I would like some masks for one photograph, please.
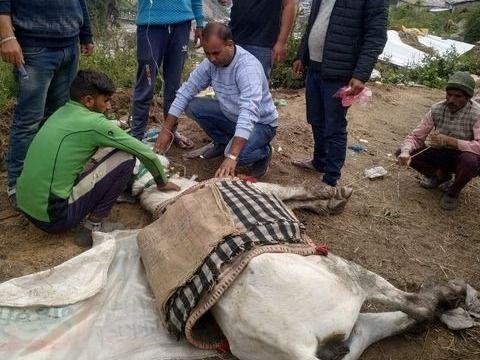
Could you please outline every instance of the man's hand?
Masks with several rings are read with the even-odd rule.
[[[171,191],[180,191],[181,189],[179,186],[171,182],[167,182],[166,184],[162,185],[157,185],[157,189],[160,191],[164,192]]]
[[[286,46],[284,43],[280,42],[276,42],[272,50],[272,59],[273,63],[280,63],[284,61],[286,57]]]
[[[93,54],[94,50],[94,44],[92,43],[88,43],[86,44],[81,44],[81,51],[82,55],[89,56]]]
[[[303,74],[304,68],[303,64],[301,60],[295,60],[293,64],[293,75],[298,78],[300,78],[302,75]]]
[[[406,150],[402,150],[400,154],[397,158],[397,163],[402,166],[409,166],[411,162],[411,157],[410,152]]]
[[[168,150],[169,147],[173,141],[173,137],[174,137],[173,133],[169,131],[166,129],[162,129],[158,136],[154,147],[154,151],[157,153],[162,153]]]
[[[195,29],[194,42],[194,47],[197,48],[201,46],[202,40],[202,28],[197,28]]]
[[[364,82],[354,78],[352,78],[347,86],[351,88],[350,89],[347,94],[348,95],[357,95],[361,92],[362,92],[365,87],[365,83]]]
[[[215,174],[215,177],[219,178],[232,176],[233,178],[235,175],[235,170],[238,162],[229,158],[225,158],[224,160],[218,169]]]
[[[457,139],[438,133],[432,133],[429,138],[429,142],[431,147],[436,148],[441,148],[445,147],[452,148],[457,148]]]
[[[24,64],[23,52],[17,40],[16,39],[12,39],[7,41],[0,45],[0,55],[3,60],[8,63],[15,65],[17,68]]]

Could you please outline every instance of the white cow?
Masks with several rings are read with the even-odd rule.
[[[292,254],[276,254],[270,253],[255,257],[212,309],[212,313],[229,342],[232,353],[241,360],[304,360],[357,359],[369,345],[386,337],[403,332],[420,321],[434,319],[438,304],[462,296],[465,292],[465,284],[459,281],[433,286],[417,294],[404,292],[396,288],[384,279],[354,263],[333,255],[304,257]],[[288,187],[257,182],[257,187],[266,192],[274,193],[293,208],[305,208],[320,212],[341,211],[352,191],[342,188],[335,194],[324,188]],[[148,188],[141,195],[141,201],[144,207],[154,213],[176,193],[163,193]],[[367,300],[375,300],[390,306],[395,311],[382,313],[361,313],[361,306]],[[183,178],[172,178],[183,190],[196,183]]]

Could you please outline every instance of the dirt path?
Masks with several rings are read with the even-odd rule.
[[[462,278],[480,289],[480,225],[478,220],[480,188],[479,180],[473,181],[462,195],[461,207],[453,213],[446,213],[438,207],[440,193],[427,191],[418,187],[416,173],[411,170],[403,170],[393,165],[392,153],[405,134],[416,124],[432,103],[442,99],[443,93],[437,90],[375,85],[373,101],[365,107],[356,106],[349,113],[349,144],[361,143],[368,151],[360,154],[348,154],[342,184],[352,184],[357,190],[343,215],[327,218],[303,212],[296,213],[306,225],[309,234],[317,241],[327,243],[333,252],[354,261],[383,276],[401,289],[415,290],[425,281],[431,279]],[[20,216],[8,218],[7,201],[3,190],[0,194],[0,281],[48,268],[68,259],[83,251],[72,244],[72,233],[59,236],[47,235],[36,229]],[[417,332],[388,339],[371,347],[361,359],[480,359],[480,330],[471,330],[456,334],[446,331],[441,325],[432,325]],[[270,171],[264,181],[286,184],[313,184],[321,180],[316,173],[295,169],[290,163],[291,157],[308,156],[312,150],[311,134],[305,119],[305,102],[302,92],[285,91],[275,93],[275,98],[286,98],[288,105],[280,108],[281,124],[274,146],[276,150]],[[136,205],[115,206],[111,218],[133,228],[141,227],[150,221],[150,217]],[[181,151],[174,149],[170,155],[173,161],[185,165],[187,175],[198,174],[203,180],[213,173],[219,162],[197,160],[182,162]],[[374,165],[382,165],[390,171],[386,179],[373,182],[363,179],[363,170]],[[191,122],[183,122],[182,129],[200,146],[207,140],[204,134]],[[0,174],[0,187],[5,188],[5,173]]]

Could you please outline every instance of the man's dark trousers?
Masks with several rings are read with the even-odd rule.
[[[459,150],[440,148],[430,148],[420,153],[424,149],[420,149],[412,153],[413,157],[410,166],[428,178],[437,175],[438,169],[445,174],[455,173],[455,179],[453,183],[449,188],[447,192],[453,196],[458,196],[461,191],[468,183],[471,179],[479,175],[480,169],[480,156],[470,152],[463,152]]]
[[[334,98],[334,94],[347,83],[345,80],[325,79],[322,78],[320,69],[315,69],[310,67],[307,72],[306,87],[307,113],[307,121],[312,127],[314,139],[314,148],[313,165],[319,171],[324,173],[323,182],[331,186],[335,186],[340,178],[341,174],[341,170],[345,162],[347,141],[347,119],[346,121],[347,108],[343,107],[340,99]]]
[[[136,83],[134,93],[132,116],[132,136],[142,140],[147,125],[150,106],[153,98],[154,88],[158,70],[162,67],[163,79],[163,105],[164,115],[166,116],[179,88],[184,64],[187,55],[191,21],[168,25],[153,25],[147,26],[143,25],[137,27],[137,68]]]

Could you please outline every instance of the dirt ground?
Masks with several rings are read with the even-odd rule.
[[[443,93],[437,90],[381,85],[373,85],[374,99],[366,106],[354,106],[349,113],[349,144],[363,144],[368,150],[360,154],[348,153],[341,184],[353,186],[356,190],[344,213],[334,217],[321,217],[305,212],[297,212],[298,217],[305,223],[310,236],[318,242],[327,243],[332,252],[354,261],[383,276],[399,288],[410,291],[418,289],[424,281],[462,278],[480,290],[480,224],[477,217],[480,210],[480,185],[478,179],[472,182],[462,194],[460,208],[450,214],[439,209],[440,192],[423,190],[419,187],[417,174],[412,169],[400,169],[395,165],[392,154],[403,137],[418,121],[432,103],[442,99]],[[62,262],[83,251],[72,243],[72,233],[61,235],[48,235],[36,229],[20,216],[14,216],[8,209],[5,191],[0,191],[0,281],[46,269]],[[478,328],[453,334],[438,323],[421,328],[415,332],[387,339],[370,347],[361,359],[480,359],[480,332]],[[310,156],[312,149],[311,133],[305,118],[305,102],[303,91],[277,91],[273,96],[286,99],[287,106],[279,107],[281,117],[278,135],[274,143],[275,151],[270,170],[264,181],[286,184],[314,184],[320,181],[319,175],[313,172],[298,170],[289,163],[292,158]],[[129,228],[139,228],[150,222],[150,216],[137,205],[116,205],[111,216],[113,221],[121,221]],[[173,149],[169,155],[174,162],[184,165],[187,177],[196,174],[203,180],[212,175],[220,162],[200,160],[182,161],[181,150]],[[190,121],[184,121],[180,128],[200,146],[208,140],[203,132]],[[384,180],[370,181],[363,178],[363,170],[375,165],[381,165],[388,169],[389,174]],[[114,105],[120,113],[129,107],[129,94],[122,94]],[[6,133],[4,124],[9,123],[8,114],[2,114],[1,123],[2,135]],[[5,189],[6,177],[4,170],[0,175],[0,187]]]

